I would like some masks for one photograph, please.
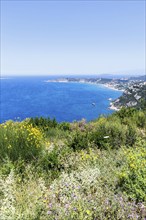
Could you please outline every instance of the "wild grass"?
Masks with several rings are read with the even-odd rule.
[[[0,215],[0,219],[5,220],[85,220],[125,220],[129,219],[134,220],[145,220],[146,216],[146,199],[145,195],[146,185],[146,132],[146,120],[144,111],[128,109],[123,110],[108,117],[101,117],[95,121],[87,123],[83,120],[79,122],[59,124],[55,121],[39,119],[28,119],[22,122],[17,122],[9,121],[0,125]]]

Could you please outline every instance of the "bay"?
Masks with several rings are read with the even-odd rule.
[[[53,77],[43,76],[41,77],[15,77],[5,78],[0,80],[1,86],[0,90],[1,92],[1,96],[0,105],[1,109],[0,114],[0,123],[10,119],[15,120],[22,120],[26,118],[40,116],[53,118],[55,117],[58,122],[66,121],[71,122],[75,120],[80,120],[84,118],[88,121],[95,119],[99,116],[104,114],[105,115],[111,114],[113,110],[108,109],[110,103],[109,98],[116,99],[123,93],[120,91],[113,90],[101,85],[78,83],[73,83],[45,82]],[[95,105],[91,104],[95,102]]]

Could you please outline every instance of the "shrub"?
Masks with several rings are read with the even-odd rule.
[[[47,218],[43,217],[43,211],[46,215],[45,206],[45,200],[44,196],[47,189],[46,189],[44,181],[40,178],[36,178],[35,175],[29,172],[28,177],[28,179],[23,182],[19,182],[19,176],[14,175],[14,171],[10,171],[12,172],[6,177],[2,176],[0,178],[0,184],[1,188],[0,195],[0,219],[3,220],[29,220],[40,219],[40,215],[42,220],[44,220]]]
[[[66,122],[63,122],[59,124],[59,128],[65,131],[69,131],[70,129],[70,123]]]
[[[138,201],[146,201],[146,196],[145,192],[146,188],[146,160],[145,156],[146,154],[146,150],[145,143],[141,143],[141,141],[139,142],[135,148],[131,148],[124,150],[126,162],[125,165],[119,175],[120,180],[119,181],[119,185],[122,189],[122,190],[126,192],[128,196],[132,199],[136,199]]]
[[[135,143],[137,139],[138,133],[137,135],[137,130],[136,126],[132,125],[128,125],[126,131],[126,140],[124,144],[127,146],[133,146]]]
[[[38,159],[37,164],[36,163],[34,164],[38,167],[35,169],[40,169],[42,170],[37,172],[41,173],[40,172],[46,173],[45,174],[50,176],[50,180],[53,180],[58,177],[65,168],[66,166],[66,161],[67,159],[70,155],[72,151],[72,149],[66,145],[59,145],[51,144],[48,148],[47,150],[43,151],[43,152],[42,156]]]
[[[70,124],[70,130],[73,131],[82,131],[80,132],[86,131],[86,124],[87,126],[86,121],[87,120],[83,119],[79,121],[74,121],[74,122]]]
[[[103,121],[98,124],[97,125],[94,130],[90,133],[90,140],[93,142],[100,148],[106,149],[110,147],[111,148],[118,148],[122,145],[125,144],[126,140],[126,135],[127,127],[123,125],[117,120],[118,121],[112,121],[114,122],[108,121]]]
[[[137,109],[133,108],[128,107],[130,108],[123,107],[120,109],[121,110],[113,114],[117,116],[122,120],[126,118],[132,117],[135,112],[137,112]]]
[[[54,148],[50,151],[52,152],[45,152],[43,156],[40,158],[39,159],[37,165],[40,169],[41,167],[41,173],[42,171],[47,173],[48,175],[49,173],[50,178],[54,180],[54,178],[57,178],[60,174],[60,168],[59,153],[57,147]]]
[[[112,192],[108,191],[104,191],[102,187],[99,183],[101,176],[100,170],[96,167],[86,167],[86,169],[82,170],[75,171],[69,174],[65,173],[62,174],[59,179],[55,180],[54,181],[49,188],[48,195],[46,199],[48,206],[48,219],[54,219],[63,220],[61,219],[69,220],[73,220],[78,219],[82,220],[86,219],[90,220],[95,219],[104,219],[102,220],[111,219],[122,219],[120,220],[134,219],[136,220],[137,218],[141,219],[141,213],[138,213],[138,209],[135,202],[128,202],[127,198],[120,195],[116,195]]]
[[[139,111],[133,115],[133,119],[138,127],[143,128],[145,128],[146,126],[146,112],[142,111]]]
[[[42,149],[42,144],[43,136],[41,132],[38,128],[34,128],[32,125],[27,123],[26,121],[22,122],[15,122],[9,121],[5,123],[0,125],[0,138],[1,142],[0,143],[0,151],[1,159],[4,158],[9,157],[12,161],[16,161],[20,157],[26,161],[32,160],[37,158]]]
[[[48,116],[48,118],[42,117],[33,117],[35,118],[30,118],[29,121],[29,123],[33,125],[34,127],[38,127],[42,129],[44,131],[46,131],[50,128],[56,128],[58,124],[55,118],[54,119],[50,119]]]
[[[146,112],[143,110],[138,110],[134,108],[123,108],[118,112],[117,112],[112,115],[108,117],[112,119],[110,120],[114,120],[115,118],[119,118],[121,122],[122,123],[126,125],[131,125],[138,126],[140,128],[145,128],[146,124],[146,116],[145,118]]]
[[[88,132],[87,134],[87,132],[75,131],[77,132],[73,132],[72,135],[69,136],[68,141],[68,146],[72,148],[74,150],[79,150],[88,148],[89,144]]]
[[[12,171],[10,170],[14,170],[15,167],[12,161],[7,157],[5,159],[4,157],[2,163],[0,163],[0,176],[3,175],[10,175],[8,174]]]

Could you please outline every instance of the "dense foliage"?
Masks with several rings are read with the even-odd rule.
[[[28,160],[28,161],[38,156],[41,150],[41,143],[43,139],[43,135],[39,129],[39,128],[34,127],[26,121],[22,122],[18,122],[8,121],[7,123],[3,124],[0,125],[0,141],[1,139],[0,146],[0,152],[1,158],[5,158],[7,156],[11,159],[9,160],[15,161],[19,159],[20,156],[22,158],[20,159]]]
[[[0,125],[0,219],[5,220],[71,220],[98,220],[125,220],[129,219],[136,220],[146,219],[146,198],[145,194],[146,188],[146,111],[130,108],[124,108],[108,117],[102,116],[96,120],[87,123],[85,120],[78,122],[69,123],[65,122],[61,123],[57,123],[55,119],[45,118],[32,118],[19,122],[8,121]]]

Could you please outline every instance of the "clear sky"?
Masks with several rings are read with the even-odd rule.
[[[145,65],[145,1],[141,0],[135,1],[63,1],[26,1],[1,0],[1,73],[11,75],[25,75],[68,74],[81,74],[114,73],[144,73]]]

